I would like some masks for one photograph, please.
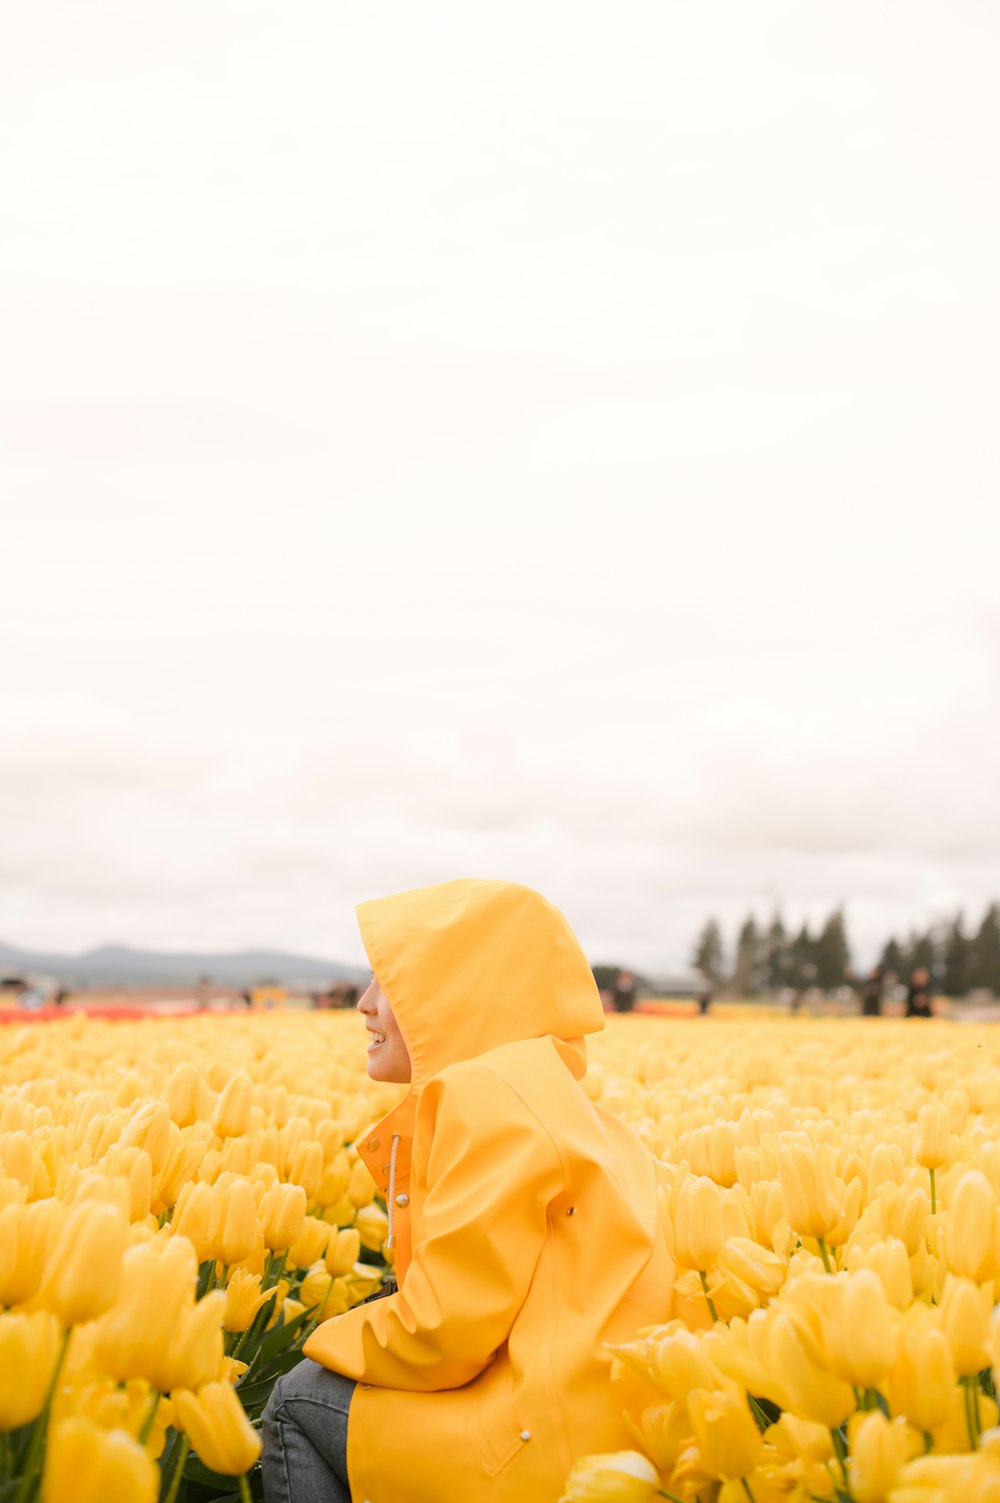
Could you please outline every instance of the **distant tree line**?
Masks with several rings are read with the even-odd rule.
[[[761,925],[751,913],[740,927],[729,965],[719,921],[710,917],[699,935],[691,960],[717,984],[743,996],[814,987],[828,992],[854,980],[843,908],[838,906],[815,931],[805,922],[795,934],[787,931],[777,910],[768,925]],[[992,902],[975,931],[966,929],[962,914],[925,932],[913,931],[902,941],[892,936],[883,947],[879,962],[886,972],[905,982],[919,967],[927,967],[937,988],[950,997],[961,997],[976,989],[987,989],[1000,996],[1000,905]]]

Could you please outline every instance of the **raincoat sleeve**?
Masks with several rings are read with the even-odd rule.
[[[524,1300],[546,1238],[548,1205],[564,1185],[559,1157],[550,1136],[509,1085],[484,1066],[465,1066],[429,1082],[422,1095],[416,1127],[417,1138],[431,1128],[422,1223],[401,1290],[385,1299],[349,1311],[322,1324],[304,1345],[304,1354],[339,1373],[374,1385],[410,1390],[435,1390],[461,1386],[479,1374],[508,1336],[514,1319]]]

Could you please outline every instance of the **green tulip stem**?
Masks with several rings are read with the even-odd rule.
[[[964,1389],[967,1428],[971,1450],[975,1451],[978,1446],[979,1433],[978,1418],[978,1407],[976,1389],[976,1381],[974,1377],[963,1377],[961,1381]]]
[[[40,1462],[45,1439],[51,1403],[67,1351],[73,1328],[69,1326],[63,1334],[57,1357],[44,1399],[42,1409],[32,1429],[31,1436],[23,1462],[24,1469],[21,1483],[15,1498],[15,1503],[25,1503],[35,1494],[37,1479],[35,1474]]]
[[[663,1489],[658,1489],[658,1496],[668,1499],[672,1503],[683,1503],[683,1500],[678,1497],[678,1495]]]
[[[283,1273],[287,1255],[287,1250],[278,1256],[273,1252],[269,1252],[262,1282],[262,1288],[270,1288],[276,1286]]]
[[[0,1432],[0,1480],[5,1480],[9,1469],[9,1454],[10,1444],[6,1432]]]
[[[937,1207],[936,1196],[936,1171],[932,1166],[929,1170],[931,1201],[931,1214],[936,1214]]]
[[[158,1408],[161,1396],[158,1390],[154,1392],[150,1407],[138,1435],[139,1443],[144,1446],[148,1440],[152,1430],[154,1421]]]
[[[845,1491],[850,1495],[847,1468],[846,1464],[847,1456],[846,1446],[842,1435],[838,1429],[832,1427],[830,1431],[835,1452],[842,1476]]]
[[[927,1431],[923,1432],[924,1454],[928,1453],[932,1450],[933,1438],[931,1432]]]
[[[830,1254],[825,1239],[821,1237],[817,1239],[820,1252],[826,1272],[830,1274],[834,1273],[834,1268],[831,1264]]]
[[[241,1473],[238,1479],[239,1490],[241,1503],[252,1503],[251,1493],[247,1473]]]
[[[710,1314],[714,1323],[718,1323],[719,1319],[716,1308],[710,1294],[706,1274],[704,1270],[699,1270],[699,1275]]]
[[[185,1435],[182,1439],[178,1451],[174,1470],[169,1487],[163,1503],[176,1503],[183,1472],[190,1452],[190,1439]]]
[[[747,1479],[743,1477],[741,1480],[742,1486],[750,1503],[756,1503],[753,1492]]]

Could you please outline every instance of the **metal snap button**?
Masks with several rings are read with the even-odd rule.
[[[405,1193],[398,1193],[395,1198],[395,1204],[399,1207],[404,1208],[408,1206],[409,1202],[409,1196]]]
[[[531,1432],[528,1430],[522,1430],[520,1433],[520,1439],[524,1442],[530,1441],[531,1437]]]

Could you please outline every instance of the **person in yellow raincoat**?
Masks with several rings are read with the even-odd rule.
[[[638,1328],[670,1318],[673,1269],[661,1225],[653,1158],[625,1124],[585,1095],[586,1036],[605,1024],[601,1002],[588,962],[563,915],[532,889],[504,882],[461,880],[361,904],[357,912],[374,979],[357,1005],[370,1032],[368,1073],[375,1078],[410,1082],[402,1102],[358,1141],[358,1149],[386,1200],[399,1290],[322,1323],[303,1346],[307,1359],[278,1382],[265,1414],[263,1469],[267,1503],[556,1503],[575,1458],[634,1445],[609,1378],[609,1344],[633,1339]]]

